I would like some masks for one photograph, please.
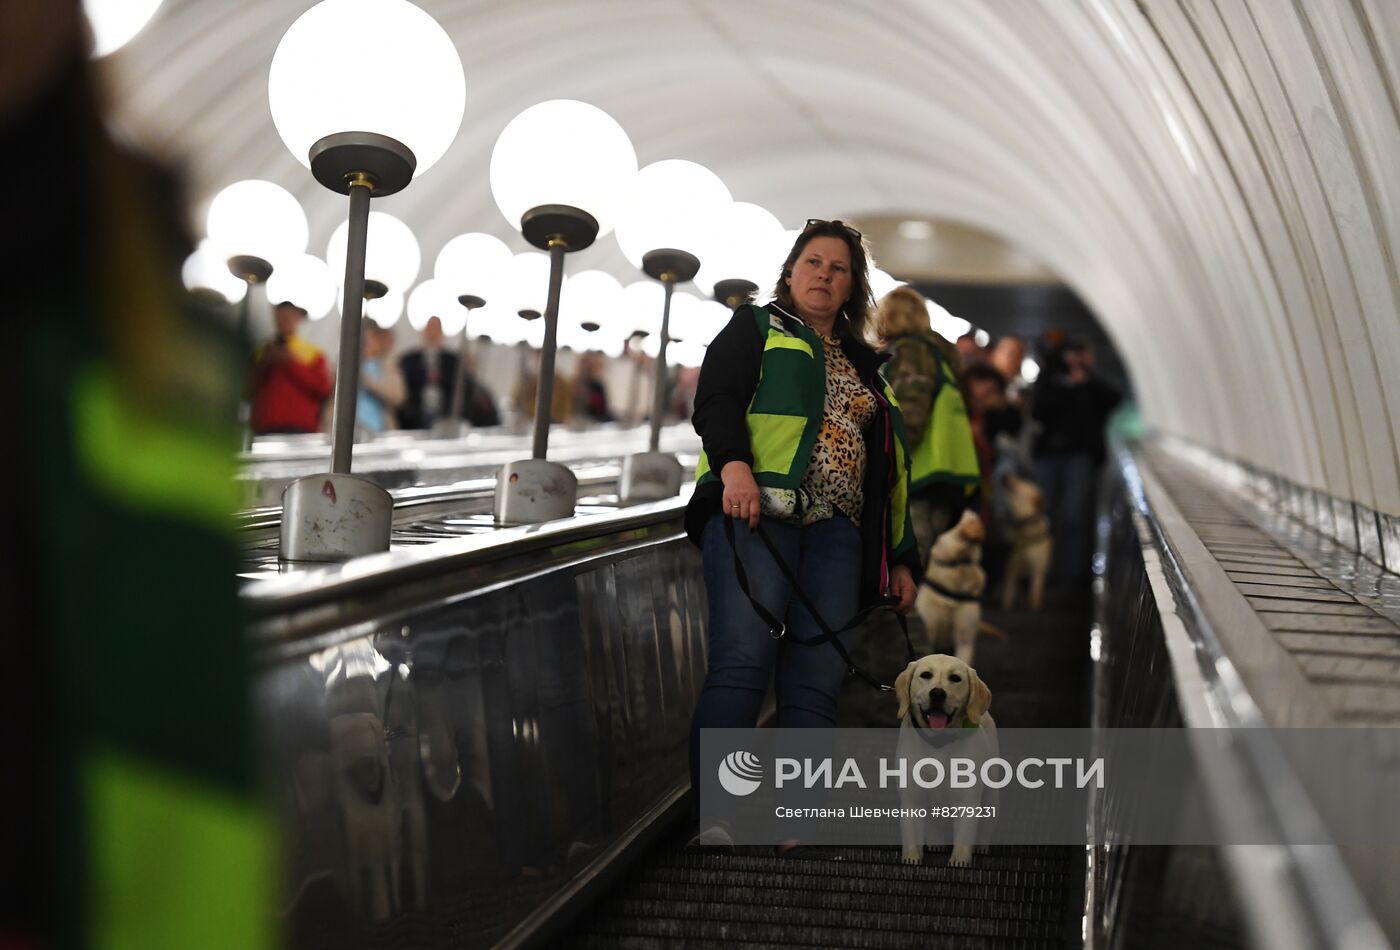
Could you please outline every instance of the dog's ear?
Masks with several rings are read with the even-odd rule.
[[[907,664],[905,670],[898,675],[894,684],[894,690],[898,699],[899,705],[898,720],[902,721],[906,716],[910,707],[909,684],[917,661],[912,661]]]
[[[969,668],[971,676],[971,695],[966,714],[968,719],[974,724],[979,724],[983,715],[988,711],[992,698],[991,692],[973,669]]]

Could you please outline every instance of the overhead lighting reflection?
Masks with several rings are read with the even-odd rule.
[[[933,226],[930,222],[921,220],[904,220],[898,226],[898,233],[900,237],[909,240],[928,240],[933,236],[934,230]]]

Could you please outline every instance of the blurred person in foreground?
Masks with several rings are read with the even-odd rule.
[[[908,512],[909,480],[903,423],[896,399],[878,372],[882,360],[866,339],[871,302],[865,246],[859,233],[838,221],[811,221],[801,232],[783,265],[770,305],[741,306],[709,346],[700,373],[693,420],[704,447],[685,521],[689,538],[702,549],[709,610],[708,672],[691,721],[692,786],[700,789],[699,748],[703,728],[753,728],[770,683],[775,682],[779,727],[832,727],[846,662],[831,645],[801,646],[788,637],[778,639],[736,579],[736,556],[745,568],[752,597],[802,640],[823,635],[757,532],[761,527],[831,630],[839,630],[863,607],[883,601],[906,613],[913,605],[920,562]],[[692,841],[697,847],[725,847],[729,835],[718,827],[705,829]]]
[[[252,366],[250,384],[252,408],[251,421],[254,434],[309,433],[318,431],[322,408],[333,391],[333,383],[325,356],[319,348],[297,334],[308,312],[292,301],[281,301],[274,308],[275,337],[256,351]]]
[[[877,311],[875,330],[891,357],[882,370],[900,405],[911,455],[911,489],[910,512],[921,560],[926,562],[931,545],[960,515],[980,483],[980,470],[968,413],[958,379],[957,350],[931,328],[928,310],[921,294],[903,285],[884,296]]]
[[[14,436],[28,446],[0,467],[9,498],[6,537],[23,555],[0,575],[0,612],[15,631],[5,657],[17,674],[3,692],[3,720],[11,726],[0,855],[0,947],[263,948],[274,944],[274,833],[255,778],[249,663],[236,584],[239,554],[233,538],[235,424],[241,371],[231,315],[194,303],[179,284],[180,265],[192,246],[181,225],[185,212],[167,173],[116,145],[106,131],[79,5],[73,0],[16,0],[5,5],[0,41],[0,134],[6,151],[12,225],[0,233],[5,259],[25,276],[10,295],[14,334],[0,373],[16,415]]]
[[[1122,398],[1118,390],[1095,373],[1095,355],[1092,345],[1080,338],[1071,338],[1049,359],[1034,388],[1032,414],[1041,427],[1033,446],[1036,480],[1045,497],[1055,542],[1051,579],[1073,586],[1082,585],[1088,579],[1096,473],[1106,456],[1105,429],[1108,418]]]

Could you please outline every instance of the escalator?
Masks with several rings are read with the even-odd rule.
[[[922,866],[906,866],[895,847],[839,847],[807,849],[804,858],[777,857],[767,848],[739,848],[734,856],[685,852],[686,828],[683,821],[643,856],[625,878],[568,928],[560,943],[577,948],[652,948],[711,945],[870,948],[1059,948],[1083,945],[1085,850],[1071,847],[996,847],[978,854],[971,868],[947,868],[948,847],[931,851]],[[975,666],[993,692],[992,712],[1000,727],[1083,727],[1088,719],[1090,601],[1086,592],[1050,604],[1042,613],[986,611],[989,621],[1008,634],[1007,640],[982,637]],[[891,728],[897,721],[895,699],[851,677],[842,693],[839,726]],[[868,632],[855,658],[866,669],[896,672],[904,654],[900,634],[890,626]]]

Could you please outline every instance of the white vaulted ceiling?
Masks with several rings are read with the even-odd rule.
[[[469,99],[461,133],[445,158],[403,193],[379,203],[415,228],[428,261],[453,234],[475,229],[512,237],[491,198],[486,174],[494,138],[515,113],[544,98],[579,98],[606,109],[629,131],[641,162],[687,157],[717,170],[737,199],[764,203],[791,228],[810,216],[900,215],[958,220],[996,234],[1046,263],[1087,301],[1113,338],[1131,371],[1147,420],[1161,429],[1392,515],[1400,515],[1400,286],[1395,253],[1400,247],[1400,5],[1387,0],[1142,0],[884,0],[868,3],[803,0],[418,0],[453,36],[466,69]],[[286,152],[270,121],[266,93],[268,66],[281,34],[309,3],[284,0],[167,0],[151,26],[110,63],[120,124],[185,160],[198,199],[239,178],[266,177],[292,189],[307,210],[317,253],[345,210]],[[610,236],[570,261],[573,268],[601,266],[632,280]]]

